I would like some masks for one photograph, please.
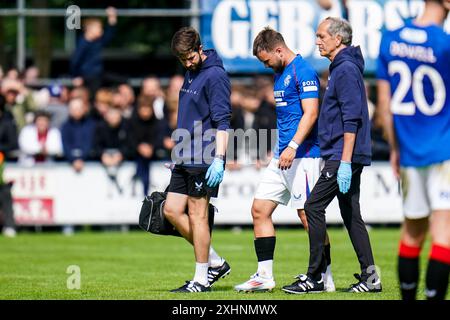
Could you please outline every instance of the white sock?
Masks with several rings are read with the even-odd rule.
[[[210,267],[218,267],[222,265],[223,264],[223,260],[217,253],[213,248],[212,245],[209,250],[209,258],[208,263]]]
[[[273,260],[264,260],[266,261],[262,261],[258,262],[258,268],[257,273],[264,278],[272,278],[273,276]]]
[[[196,266],[195,273],[193,281],[196,282],[197,282],[203,285],[207,285],[208,283],[208,263],[200,263],[196,262]]]
[[[326,271],[325,276],[329,278],[332,278],[331,265],[332,264],[328,265]]]

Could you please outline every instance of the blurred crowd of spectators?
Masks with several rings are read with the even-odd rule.
[[[5,153],[7,159],[26,165],[53,160],[68,160],[76,171],[81,171],[86,160],[98,160],[107,166],[116,165],[125,160],[135,160],[146,168],[146,162],[153,160],[169,160],[174,143],[171,139],[172,131],[176,128],[177,120],[178,95],[183,82],[183,75],[174,75],[168,82],[167,87],[162,87],[160,79],[155,76],[150,76],[144,79],[140,88],[136,90],[125,82],[112,87],[101,87],[93,94],[84,86],[67,87],[57,84],[37,89],[32,87],[39,73],[33,66],[20,75],[14,68],[0,75],[1,88],[0,95],[0,151]],[[276,116],[271,76],[256,76],[252,85],[233,84],[231,100],[233,110],[231,124],[233,129],[276,129]],[[374,141],[374,160],[383,160],[387,159],[380,121],[373,103],[369,101],[369,109],[373,124],[372,133]],[[270,140],[265,145],[270,154]],[[369,97],[373,95],[367,85]],[[323,74],[322,78],[325,82],[327,75]],[[327,84],[323,83],[321,87],[325,88]]]
[[[18,161],[23,165],[31,166],[37,163],[52,161],[68,161],[76,172],[81,172],[86,161],[100,161],[112,174],[124,160],[136,161],[136,177],[143,182],[145,195],[149,188],[149,168],[152,160],[171,160],[171,151],[174,146],[171,136],[177,124],[178,95],[184,80],[183,75],[173,75],[164,89],[158,77],[152,75],[143,79],[140,88],[133,88],[119,75],[114,75],[103,69],[102,50],[114,36],[118,20],[115,7],[107,7],[107,23],[104,30],[102,19],[88,18],[83,21],[83,32],[80,36],[71,60],[72,85],[68,87],[57,83],[44,88],[36,86],[40,70],[32,66],[21,72],[13,68],[3,73],[0,65],[0,150],[8,161]],[[267,136],[258,136],[257,149],[257,158],[251,160],[259,166],[269,159],[274,140],[272,129],[276,129],[276,116],[272,76],[257,75],[251,84],[242,85],[233,82],[231,98],[232,111],[231,128],[244,130],[253,129],[258,133],[266,129]],[[369,101],[369,110],[372,120],[373,160],[388,160],[389,150],[382,134],[380,118],[373,103]],[[240,161],[239,156],[249,151],[234,139],[234,157],[228,164],[229,169],[239,169],[241,163],[249,161]],[[326,88],[328,75],[325,71],[321,76],[321,89]],[[318,3],[325,8],[330,7],[333,3],[323,0]],[[368,97],[374,96],[367,85]]]
[[[86,161],[92,160],[100,162],[107,167],[116,167],[125,160],[136,160],[138,176],[148,175],[148,162],[155,160],[170,160],[170,154],[174,144],[170,137],[172,132],[176,127],[178,93],[184,78],[178,74],[171,78],[167,87],[163,89],[158,78],[153,76],[146,77],[137,93],[132,87],[125,83],[112,87],[101,87],[92,95],[86,87],[81,86],[70,88],[57,84],[35,90],[29,84],[36,80],[27,78],[28,68],[24,75],[20,75],[16,70],[10,70],[1,78],[0,107],[0,149],[9,161],[17,161],[23,165],[31,166],[37,163],[52,161],[68,161],[77,172],[82,171]]]

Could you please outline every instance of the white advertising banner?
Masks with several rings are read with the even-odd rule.
[[[76,173],[69,165],[63,164],[42,165],[29,168],[8,164],[5,171],[5,179],[14,181],[13,191],[15,219],[17,223],[23,225],[99,224],[137,224],[140,207],[144,195],[141,182],[133,179],[135,172],[135,163],[124,163],[118,172],[116,180],[108,176],[107,172],[99,163],[87,164],[82,173]],[[401,202],[398,183],[393,176],[388,163],[375,163],[370,167],[364,168],[361,185],[361,209],[363,217],[367,223],[398,223],[402,221]],[[257,170],[253,167],[247,167],[237,171],[226,171],[224,179],[221,185],[218,199],[212,200],[219,210],[215,220],[216,224],[226,225],[239,224],[251,224],[251,207],[253,198],[262,170]],[[171,172],[158,162],[151,166],[151,191],[163,191],[169,182]],[[274,223],[285,224],[299,223],[296,211],[288,207],[279,206],[273,216]],[[326,217],[328,223],[342,223],[338,205],[335,199],[328,208]]]
[[[247,73],[264,72],[264,65],[253,56],[252,47],[256,35],[266,26],[270,26],[282,34],[288,46],[295,52],[299,53],[318,71],[322,71],[328,68],[329,61],[320,56],[315,43],[316,39],[315,33],[320,22],[328,16],[343,17],[345,11],[341,0],[332,0],[330,10],[324,10],[319,6],[318,1],[308,0],[201,0],[201,37],[205,48],[215,48],[222,59],[226,70],[231,73]],[[375,72],[381,37],[384,30],[391,30],[401,27],[406,19],[414,18],[423,12],[424,0],[346,0],[346,5],[348,13],[348,18],[353,30],[353,45],[360,45],[365,61],[365,73],[371,73]],[[446,31],[450,33],[450,14],[444,26]]]

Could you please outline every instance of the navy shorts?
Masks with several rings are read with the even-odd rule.
[[[216,198],[218,194],[219,185],[212,188],[207,186],[207,181],[205,178],[208,167],[188,167],[179,165],[175,165],[174,169],[172,171],[168,192],[183,194],[193,197],[203,197],[207,196]]]

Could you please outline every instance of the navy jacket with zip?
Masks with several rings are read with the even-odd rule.
[[[230,128],[231,110],[230,96],[231,94],[231,84],[222,62],[215,50],[205,50],[203,51],[207,58],[203,62],[199,71],[194,72],[190,71],[186,71],[184,82],[179,95],[179,103],[177,124],[177,128],[189,133],[189,140],[184,136],[180,137],[176,137],[177,144],[176,149],[182,151],[175,153],[177,158],[176,162],[181,163],[186,166],[197,166],[202,167],[207,166],[211,163],[215,153],[215,144],[214,140],[216,130],[226,130]],[[190,146],[186,143],[190,140]]]
[[[336,56],[329,68],[330,74],[327,88],[324,95],[320,111],[318,124],[319,128],[319,141],[321,152],[321,156],[326,160],[341,160],[344,140],[344,132],[352,133],[356,134],[355,146],[353,151],[352,162],[364,165],[370,165],[371,159],[371,147],[370,124],[364,81],[363,80],[364,60],[359,46],[350,46],[341,50]]]

